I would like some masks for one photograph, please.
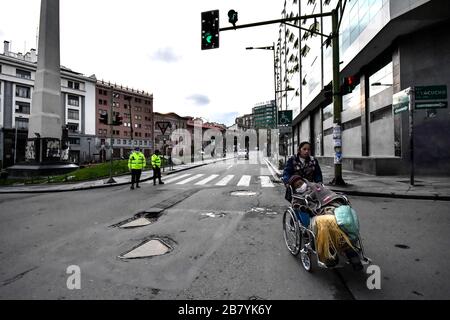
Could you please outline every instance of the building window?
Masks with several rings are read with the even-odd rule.
[[[80,139],[78,138],[69,138],[69,141],[70,145],[80,145]]]
[[[67,127],[69,131],[70,132],[74,133],[78,132],[79,125],[74,123],[68,123]]]
[[[120,94],[118,93],[113,93],[113,97],[116,98],[120,98]]]
[[[69,88],[79,90],[80,88],[80,83],[71,81],[68,81],[68,86]]]
[[[16,117],[15,120],[15,125],[17,129],[26,130],[28,130],[28,124],[29,120],[26,118],[22,118]]]
[[[68,95],[68,104],[72,106],[79,106],[79,97],[77,96],[72,95]]]
[[[30,98],[31,89],[30,87],[18,86],[17,84],[16,89],[16,97],[26,98]]]
[[[16,69],[16,76],[22,78],[27,79],[31,79],[31,72],[29,71],[18,69]]]
[[[75,120],[79,120],[79,111],[77,110],[72,109],[68,109],[68,119]]]
[[[122,142],[125,146],[127,144],[127,140],[123,139]]]
[[[15,111],[17,113],[26,114],[30,114],[30,103],[22,102],[16,102],[16,106]]]
[[[369,98],[393,86],[393,65],[392,61],[386,65],[369,77]]]

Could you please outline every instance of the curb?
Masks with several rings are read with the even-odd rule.
[[[123,182],[111,184],[105,184],[92,186],[82,187],[72,189],[52,190],[29,190],[13,191],[15,190],[2,191],[0,187],[0,194],[18,194],[25,193],[23,194],[44,193],[55,193],[66,192],[79,191],[104,188],[119,186],[123,186],[131,184],[131,180],[127,182]],[[192,169],[222,161],[233,159],[234,158],[223,158],[225,159],[220,159],[207,163],[203,163],[194,165],[189,167],[171,171],[165,175],[168,175]],[[140,182],[144,182],[153,179],[153,176],[140,180]]]

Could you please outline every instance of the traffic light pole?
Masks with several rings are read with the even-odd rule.
[[[107,182],[105,182],[109,184],[113,183],[116,183],[112,175],[113,161],[113,127],[114,129],[113,122],[113,108],[114,90],[113,86],[111,86],[111,90],[110,109],[109,121],[110,127],[110,163],[109,178]]]
[[[342,121],[341,115],[342,109],[342,95],[340,91],[340,55],[338,26],[339,22],[338,12],[335,8],[332,12],[332,38],[333,72],[333,110],[334,124],[333,133],[335,157],[334,158],[334,165],[335,177],[329,184],[340,186],[346,185],[346,184],[342,177],[342,131],[341,127]]]
[[[347,0],[342,3],[342,0],[339,0],[337,7],[330,12],[300,16],[296,17],[272,20],[230,27],[223,28],[219,28],[219,31],[223,31],[234,30],[265,25],[277,23],[283,23],[291,25],[287,23],[301,20],[332,16],[332,34],[333,72],[333,109],[334,125],[333,132],[335,144],[334,146],[335,156],[334,158],[335,178],[329,183],[335,185],[346,185],[346,184],[342,177],[342,131],[341,124],[342,100],[342,96],[340,88],[340,78],[339,35],[339,29],[343,14],[346,6]],[[309,32],[327,37],[329,37],[317,31],[308,29]],[[305,29],[298,26],[294,26],[301,29]],[[339,11],[341,16],[339,18]]]

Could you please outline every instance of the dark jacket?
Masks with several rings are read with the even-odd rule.
[[[283,173],[283,177],[282,179],[285,184],[287,184],[291,176],[295,174],[300,176],[308,181],[317,183],[319,182],[323,182],[323,178],[321,170],[318,161],[314,157],[310,157],[304,161],[306,163],[302,163],[300,159],[298,153],[297,155],[290,157],[285,166]]]

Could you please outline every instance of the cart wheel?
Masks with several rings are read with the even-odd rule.
[[[286,245],[290,253],[295,256],[300,252],[301,233],[300,232],[299,223],[293,211],[289,209],[284,212],[283,218],[283,225],[284,237]]]
[[[312,272],[312,261],[311,257],[312,255],[310,249],[306,247],[306,245],[309,241],[309,235],[307,236],[302,236],[301,239],[301,251],[300,258],[302,265],[306,271],[311,272]]]

